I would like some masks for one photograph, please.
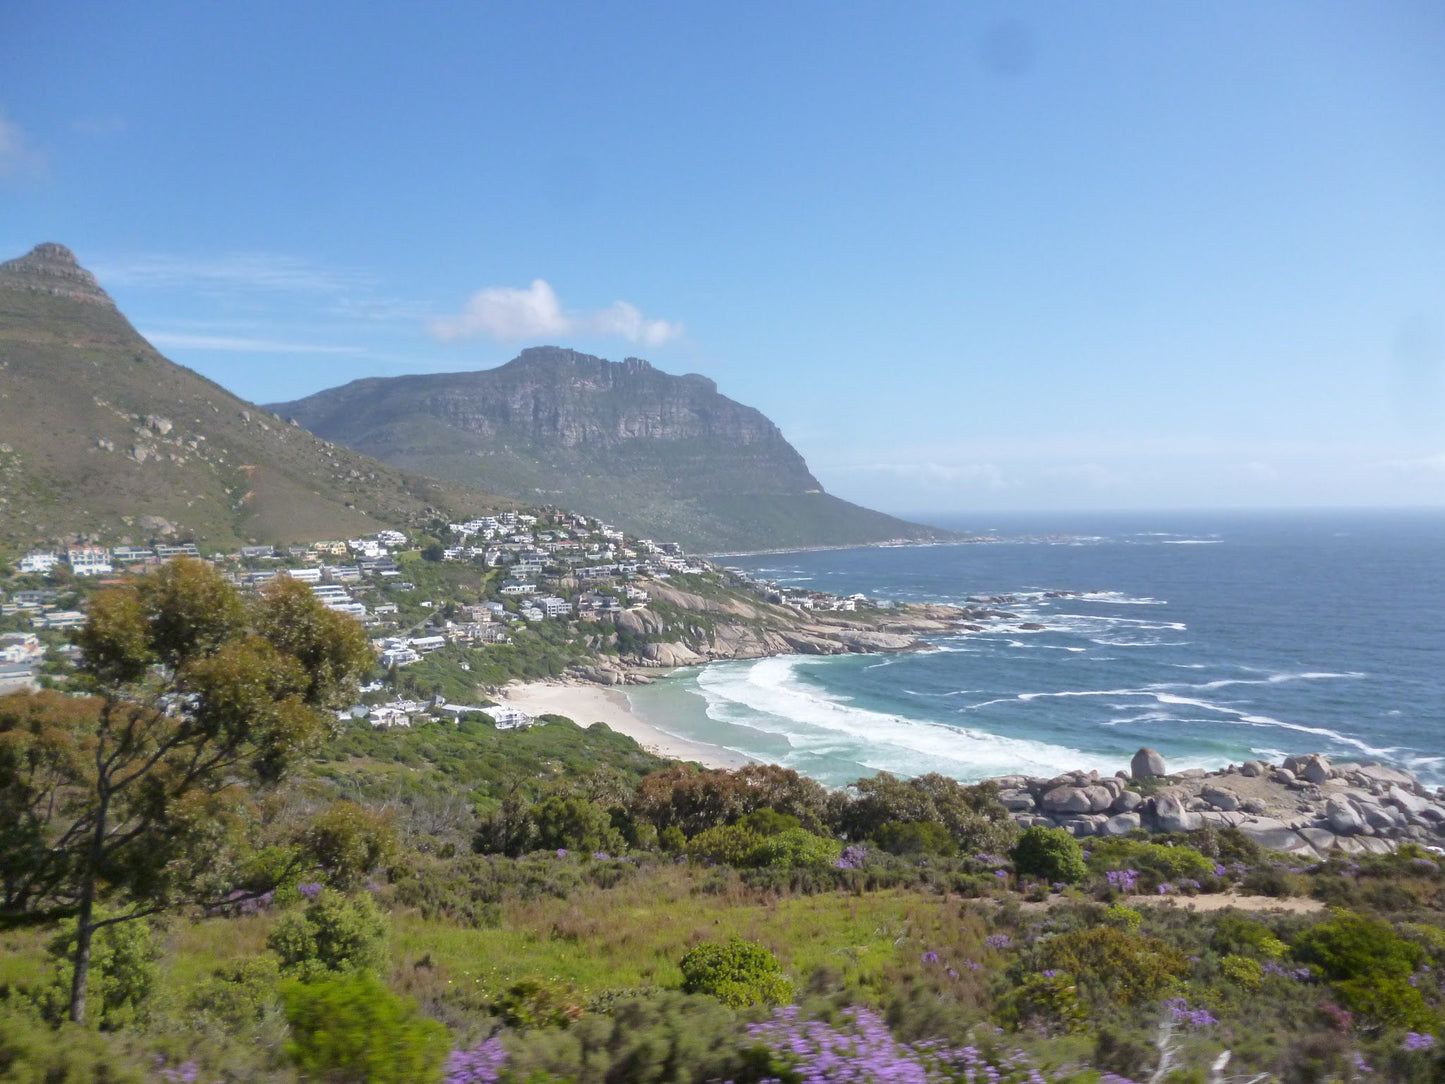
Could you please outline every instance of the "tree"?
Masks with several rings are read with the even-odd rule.
[[[323,608],[303,584],[282,579],[248,603],[206,562],[180,559],[133,583],[97,592],[77,641],[83,653],[80,674],[94,696],[84,701],[44,694],[0,699],[0,878],[7,912],[73,914],[76,924],[69,1016],[84,1021],[92,941],[97,930],[185,904],[218,901],[245,880],[246,833],[260,815],[255,796],[329,735],[334,709],[350,701],[357,679],[373,662],[366,635],[353,620]],[[96,908],[103,899],[116,909],[103,917]],[[258,895],[270,885],[249,884]]]

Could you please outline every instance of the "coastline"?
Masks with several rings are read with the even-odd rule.
[[[691,741],[673,735],[639,716],[623,689],[586,682],[556,680],[541,682],[512,682],[503,688],[497,698],[500,703],[516,708],[534,717],[545,714],[563,715],[584,727],[600,721],[613,730],[628,736],[649,752],[671,759],[699,762],[708,768],[730,769],[754,762],[748,756],[713,745]]]

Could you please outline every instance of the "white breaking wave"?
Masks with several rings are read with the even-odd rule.
[[[708,717],[719,723],[741,726],[785,740],[793,752],[784,762],[827,756],[848,760],[863,767],[909,776],[938,771],[964,780],[1017,772],[1044,775],[1083,768],[1111,772],[1119,767],[1118,758],[1092,754],[1066,746],[997,735],[989,732],[869,710],[852,705],[847,698],[831,695],[800,679],[799,671],[811,663],[801,657],[783,656],[746,663],[707,666],[697,676],[697,685],[706,700]]]

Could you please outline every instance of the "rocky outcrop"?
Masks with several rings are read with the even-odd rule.
[[[1257,760],[1215,772],[1193,770],[1168,777],[1158,752],[1141,748],[1129,770],[1110,778],[1080,771],[1048,779],[1013,776],[998,778],[999,799],[1021,825],[1043,824],[1061,827],[1078,836],[1117,836],[1140,830],[1151,832],[1190,832],[1206,827],[1236,829],[1263,847],[1313,859],[1333,853],[1385,853],[1407,840],[1433,846],[1445,845],[1445,791],[1429,791],[1408,771],[1375,764],[1334,764],[1318,753],[1291,757],[1278,767]],[[1127,785],[1134,779],[1147,780],[1154,793],[1149,797]]]
[[[20,289],[81,302],[114,308],[114,303],[90,272],[81,267],[70,249],[55,243],[41,243],[24,256],[0,264],[0,289]]]
[[[725,397],[707,376],[666,374],[638,357],[615,362],[561,347],[531,347],[507,364],[483,371],[366,379],[272,408],[321,436],[428,475],[479,485],[528,501],[545,492],[548,502],[594,515],[639,535],[677,541],[700,553],[791,546],[864,544],[898,538],[941,538],[949,534],[849,504],[827,493],[774,423],[757,410]]]

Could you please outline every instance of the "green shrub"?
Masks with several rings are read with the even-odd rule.
[[[1286,945],[1261,923],[1233,914],[1225,914],[1217,920],[1211,939],[1211,948],[1223,955],[1233,954],[1278,961],[1288,950]]]
[[[279,998],[280,973],[276,960],[269,956],[256,956],[216,970],[211,980],[201,986],[191,998],[191,1008],[231,1028],[236,1029],[260,1021]]]
[[[1118,838],[1098,841],[1093,846],[1088,866],[1099,872],[1130,868],[1154,874],[1164,880],[1209,877],[1213,875],[1214,862],[1192,848],[1182,845],[1173,846],[1137,840]]]
[[[1127,933],[1115,927],[1099,926],[1067,932],[1051,939],[1043,947],[1042,955],[1048,967],[1070,973],[1105,992],[1112,1000],[1135,1003],[1159,996],[1174,982],[1185,977],[1189,971],[1189,962],[1182,952],[1158,938]]]
[[[625,996],[606,1006],[604,1011],[592,1011],[566,1029],[548,1028],[531,1030],[509,1040],[508,1077],[520,1081],[626,1082],[630,1084],[685,1084],[706,1080],[757,1080],[761,1073],[749,1072],[754,1053],[738,1042],[737,1021],[733,1011],[711,997],[658,989]]]
[[[1088,1022],[1087,1014],[1079,999],[1076,984],[1071,976],[1061,972],[1047,975],[1039,973],[1029,974],[1008,996],[1001,1014],[1003,1020],[1014,1027],[1032,1025],[1072,1032],[1087,1030]]]
[[[956,842],[943,825],[932,821],[888,821],[874,833],[874,842],[882,849],[896,855],[929,855],[950,856],[957,852]]]
[[[155,1078],[115,1042],[117,1036],[99,1033],[86,1027],[66,1023],[56,1028],[31,1014],[0,1007],[0,1084],[150,1084]]]
[[[784,1004],[792,999],[792,987],[775,955],[762,945],[735,937],[724,943],[706,941],[688,952],[680,961],[684,992],[710,994],[731,1007]]]
[[[1142,921],[1142,915],[1137,909],[1121,904],[1115,904],[1105,908],[1102,917],[1104,923],[1132,933],[1138,930]]]
[[[601,852],[616,853],[627,849],[622,834],[614,827],[609,812],[598,805],[580,797],[566,797],[554,795],[532,807],[531,813],[536,829],[536,845],[543,850],[567,849],[588,853]]]
[[[746,861],[749,866],[791,869],[798,868],[829,868],[837,861],[841,853],[841,844],[837,841],[819,836],[796,826],[765,838],[748,855]]]
[[[1019,876],[1034,876],[1050,883],[1060,882],[1070,884],[1078,882],[1086,876],[1087,868],[1079,842],[1064,829],[1034,826],[1022,831],[1010,855]]]
[[[751,856],[763,839],[757,832],[737,824],[716,826],[705,830],[692,838],[687,845],[687,854],[693,859],[717,864],[744,867],[750,863]]]
[[[738,823],[762,836],[772,836],[801,826],[801,821],[794,815],[781,813],[771,807],[760,807],[741,819]]]
[[[148,1004],[156,988],[160,953],[152,925],[143,919],[100,927],[92,941],[87,1012],[88,1019],[103,1029],[112,1030],[144,1021]],[[72,919],[65,922],[47,947],[56,965],[52,983],[41,995],[48,1016],[55,1021],[63,1020],[68,1013],[76,938],[76,922]]]
[[[556,981],[530,977],[514,983],[498,998],[494,1006],[496,1013],[510,1026],[518,1028],[562,1027],[581,1017],[583,1013],[583,1003],[574,988]]]
[[[1303,932],[1292,945],[1295,956],[1318,970],[1332,985],[1341,1005],[1377,1024],[1417,1028],[1431,1028],[1435,1022],[1419,991],[1408,982],[1412,972],[1426,957],[1421,946],[1396,934],[1389,924],[1349,912],[1336,912],[1335,917]]]
[[[284,989],[285,1009],[291,1037],[285,1049],[304,1079],[332,1084],[364,1081],[368,1084],[423,1084],[439,1081],[450,1044],[448,1033],[440,1023],[423,1017],[413,1001],[396,996],[372,975],[356,974],[309,983],[292,983]]]
[[[1397,935],[1387,923],[1348,912],[1337,912],[1333,918],[1304,931],[1293,943],[1293,952],[1297,958],[1318,968],[1325,978],[1338,982],[1374,977],[1405,978],[1423,961],[1425,953],[1420,946]]]
[[[1245,956],[1230,954],[1221,959],[1221,970],[1226,983],[1248,992],[1252,992],[1258,989],[1263,980],[1263,966],[1258,960]]]
[[[335,803],[315,820],[305,834],[306,847],[326,873],[328,881],[338,886],[348,888],[359,886],[369,873],[390,859],[395,850],[395,835],[387,817],[344,799]]]
[[[286,914],[271,933],[267,944],[280,957],[283,972],[304,980],[317,978],[332,973],[382,970],[386,957],[387,921],[368,894],[348,897],[328,888],[302,910]]]

